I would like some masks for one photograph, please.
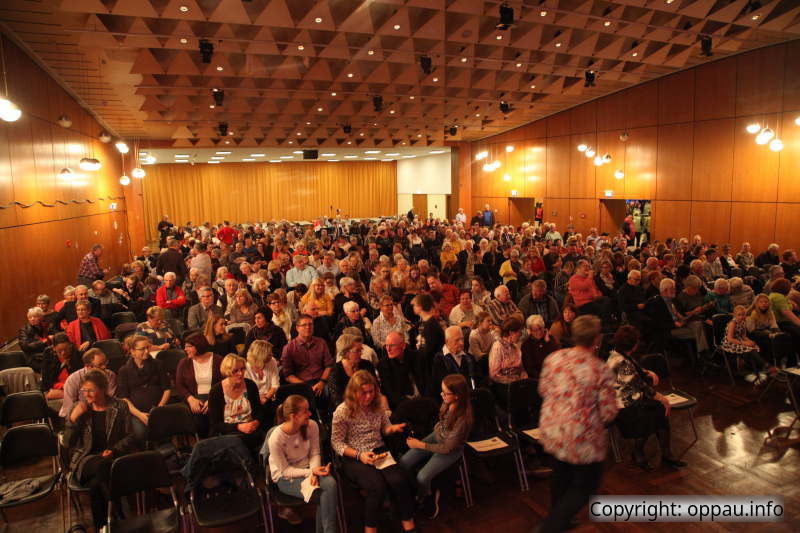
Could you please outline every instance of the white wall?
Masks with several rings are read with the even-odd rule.
[[[451,154],[447,153],[408,159],[398,159],[397,164],[397,194],[429,194],[446,195],[451,194]]]
[[[413,194],[397,194],[397,214],[404,215],[413,207]]]
[[[428,212],[433,212],[433,218],[446,219],[446,205],[447,195],[443,194],[428,194]]]

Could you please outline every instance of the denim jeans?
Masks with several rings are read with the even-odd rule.
[[[337,533],[338,529],[337,522],[337,489],[336,480],[330,476],[322,476],[318,478],[321,491],[319,507],[316,514],[316,533]],[[289,479],[281,478],[277,483],[279,489],[285,494],[302,499],[301,488],[301,484],[304,478],[293,478]]]
[[[427,461],[417,474],[416,478],[419,488],[420,493],[424,495],[430,494],[431,490],[431,484],[434,478],[442,472],[457,462],[461,457],[464,449],[460,448],[446,454],[432,452],[422,449],[411,449],[402,456],[399,463],[406,470],[411,471],[413,467],[423,461]],[[437,443],[436,438],[433,432],[421,440],[426,443]]]

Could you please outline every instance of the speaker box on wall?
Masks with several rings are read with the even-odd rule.
[[[303,159],[306,160],[314,160],[318,159],[318,150],[314,149],[315,150],[303,150]]]

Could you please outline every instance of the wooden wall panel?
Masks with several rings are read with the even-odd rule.
[[[734,148],[734,119],[721,119],[711,121],[695,122],[693,162],[692,191],[692,200],[730,200],[732,191],[733,156]]]
[[[731,202],[709,202],[693,201],[691,204],[691,220],[690,225],[691,235],[700,234],[704,242],[721,244],[730,241],[731,206]]]
[[[8,135],[9,129],[0,125],[0,205],[7,206],[14,200],[14,192]],[[0,227],[5,227],[17,225],[17,209],[11,208],[0,209]]]
[[[547,125],[547,137],[556,137],[570,134],[571,132],[570,112],[566,111],[552,116],[546,119]]]
[[[733,202],[732,206],[730,226],[730,242],[736,246],[745,241],[750,242],[753,250],[764,250],[773,240],[777,210],[775,202],[766,203],[746,202]]]
[[[786,202],[800,202],[800,129],[794,121],[800,114],[800,110],[793,113],[784,113],[780,132],[786,147],[780,152],[779,159],[778,186],[779,194],[779,201]]]
[[[581,134],[571,136],[570,143],[570,151],[569,198],[595,198],[595,166],[592,161],[583,154],[577,150],[577,145],[583,143],[598,148],[596,140],[595,134]]]
[[[607,152],[612,155],[613,159],[612,163],[603,165],[599,167],[595,167],[595,198],[604,198],[604,190],[614,190],[624,194],[625,188],[625,178],[619,179],[615,178],[615,171],[620,170],[625,171],[625,143],[619,137],[624,130],[614,130],[597,134],[597,145],[603,153]]]
[[[584,236],[588,234],[590,228],[598,228],[600,224],[600,202],[596,199],[578,199],[570,198],[569,219],[568,225],[572,224],[576,232],[584,234]]]
[[[791,248],[800,249],[800,231],[798,231],[798,213],[800,213],[800,203],[778,203],[776,206],[776,216],[774,242],[778,243],[783,249]]]
[[[694,126],[691,122],[676,124],[666,125],[659,128],[658,137],[657,172],[655,198],[666,200],[689,200],[692,196],[692,173],[694,138]]]
[[[783,111],[800,111],[800,78],[797,74],[800,70],[800,40],[796,40],[786,44],[785,63],[783,85]]]
[[[692,202],[685,201],[657,200],[652,203],[651,231],[653,239],[657,239],[663,241],[668,237],[690,236],[690,226]]]
[[[525,192],[526,172],[526,165],[525,142],[510,143],[506,146],[513,146],[514,150],[506,153],[506,171],[512,179],[508,182],[504,182],[506,189],[505,195],[509,197],[513,196],[512,191],[517,191],[516,196],[523,197]]]
[[[571,139],[568,135],[563,137],[549,138],[547,144],[546,193],[547,197],[560,198],[568,198],[569,194],[569,184],[571,152],[574,148],[570,146]]]
[[[690,122],[694,119],[694,94],[695,70],[688,70],[665,77],[659,80],[659,95],[658,114],[659,124],[668,124]]]
[[[772,202],[778,201],[778,184],[779,154],[770,150],[767,146],[757,145],[754,141],[754,136],[748,133],[744,127],[753,119],[745,117],[737,119],[734,131],[733,197],[734,201]],[[767,115],[765,118],[769,124],[776,124],[778,120],[778,115]]]
[[[544,216],[545,221],[548,221],[556,224],[559,231],[563,232],[569,223],[569,216],[570,200],[567,198],[545,198],[543,202]]]
[[[736,102],[736,73],[737,59],[733,57],[704,64],[695,69],[695,121],[730,117],[735,114]]]
[[[742,116],[765,113],[776,113],[781,111],[786,47],[770,47],[756,50],[736,57],[737,63],[736,115]]]
[[[657,127],[630,129],[630,139],[626,142],[625,157],[625,178],[624,182],[625,190],[625,199],[653,199],[655,195],[658,140],[658,131]]]
[[[530,140],[525,143],[525,170],[524,191],[523,196],[527,197],[540,199],[545,196],[546,188],[547,146],[547,140],[543,138]]]
[[[621,91],[602,98],[597,103],[597,127],[598,131],[603,131],[623,129],[628,128],[628,117],[629,109],[628,104],[627,91]]]
[[[569,111],[570,123],[570,133],[577,134],[592,132],[596,131],[597,125],[596,102],[593,101],[576,107]]]
[[[657,81],[653,81],[635,86],[626,91],[628,98],[628,108],[627,106],[628,119],[626,127],[630,129],[657,125],[659,116],[659,85]]]

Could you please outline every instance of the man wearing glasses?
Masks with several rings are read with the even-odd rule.
[[[284,347],[281,359],[282,371],[287,383],[306,383],[311,387],[317,397],[322,397],[328,379],[334,365],[334,361],[330,353],[327,343],[321,338],[313,336],[313,328],[314,322],[311,316],[305,314],[300,316],[296,324],[298,336],[293,339]]]
[[[114,396],[116,391],[116,374],[112,371],[107,369],[107,357],[104,352],[97,348],[91,348],[84,353],[82,357],[84,367],[71,374],[67,379],[63,388],[64,392],[63,403],[58,415],[64,418],[69,415],[74,404],[79,401],[86,401],[80,391],[80,385],[86,372],[92,369],[97,369],[102,371],[107,375],[109,386],[107,391],[109,396]]]

